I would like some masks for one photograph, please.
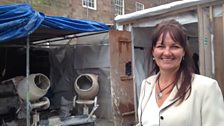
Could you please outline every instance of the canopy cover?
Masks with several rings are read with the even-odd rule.
[[[110,29],[109,28],[106,24],[99,22],[87,20],[78,20],[60,16],[48,16],[40,12],[36,11],[32,9],[31,5],[27,4],[10,4],[8,5],[0,5],[0,42],[13,40],[14,39],[21,38],[27,36],[31,34],[40,27],[49,28],[47,29],[64,30],[75,33],[92,32],[106,31]]]

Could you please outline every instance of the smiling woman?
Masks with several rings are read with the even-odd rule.
[[[183,48],[179,43],[174,41],[172,35],[171,37],[171,33],[168,32],[167,34],[161,34],[158,41],[153,49],[153,51],[152,53],[154,57],[156,64],[160,67],[160,71],[164,71],[169,70],[176,71],[179,67],[182,60],[185,54],[185,52]]]
[[[153,72],[157,73],[143,80],[141,87],[138,110],[139,124],[137,125],[150,126],[168,126],[166,125],[175,126],[213,126],[211,125],[220,126],[224,126],[224,104],[222,94],[220,89],[216,80],[200,75],[193,73],[192,60],[191,56],[187,42],[187,36],[185,28],[178,22],[174,20],[163,21],[156,26],[152,35],[152,40],[151,51],[154,67]],[[217,105],[214,107],[210,106]]]

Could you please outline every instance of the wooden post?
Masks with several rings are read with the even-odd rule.
[[[215,66],[211,64],[215,62],[212,62],[212,48],[211,39],[213,38],[211,33],[213,32],[213,28],[211,24],[210,19],[212,15],[211,16],[210,8],[204,7],[202,8],[199,4],[198,9],[198,17],[199,35],[199,56],[200,70],[200,74],[211,77],[214,77],[212,73],[213,70],[211,69]]]
[[[203,11],[201,6],[199,6],[197,7],[198,19],[198,25],[199,37],[198,41],[199,39],[199,64],[200,74],[205,75],[205,61],[204,56],[205,58],[204,50],[203,35],[204,31],[203,30],[204,23],[203,22]]]
[[[210,37],[211,51],[211,74],[214,79],[215,75],[215,63],[214,48],[214,33],[213,18],[213,6],[210,6],[209,9],[209,19],[210,31],[210,35],[211,39]]]

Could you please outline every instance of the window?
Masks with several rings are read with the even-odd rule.
[[[114,0],[114,7],[115,15],[123,15],[124,13],[124,0]]]
[[[137,2],[136,3],[136,11],[144,10],[144,4]]]
[[[125,75],[130,76],[132,75],[132,65],[131,61],[130,61],[126,63],[125,66]]]
[[[96,0],[82,0],[82,6],[88,8],[96,10]]]

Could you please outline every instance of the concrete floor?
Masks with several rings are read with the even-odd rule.
[[[113,122],[106,120],[101,119],[97,119],[95,125],[96,126],[113,126]]]

